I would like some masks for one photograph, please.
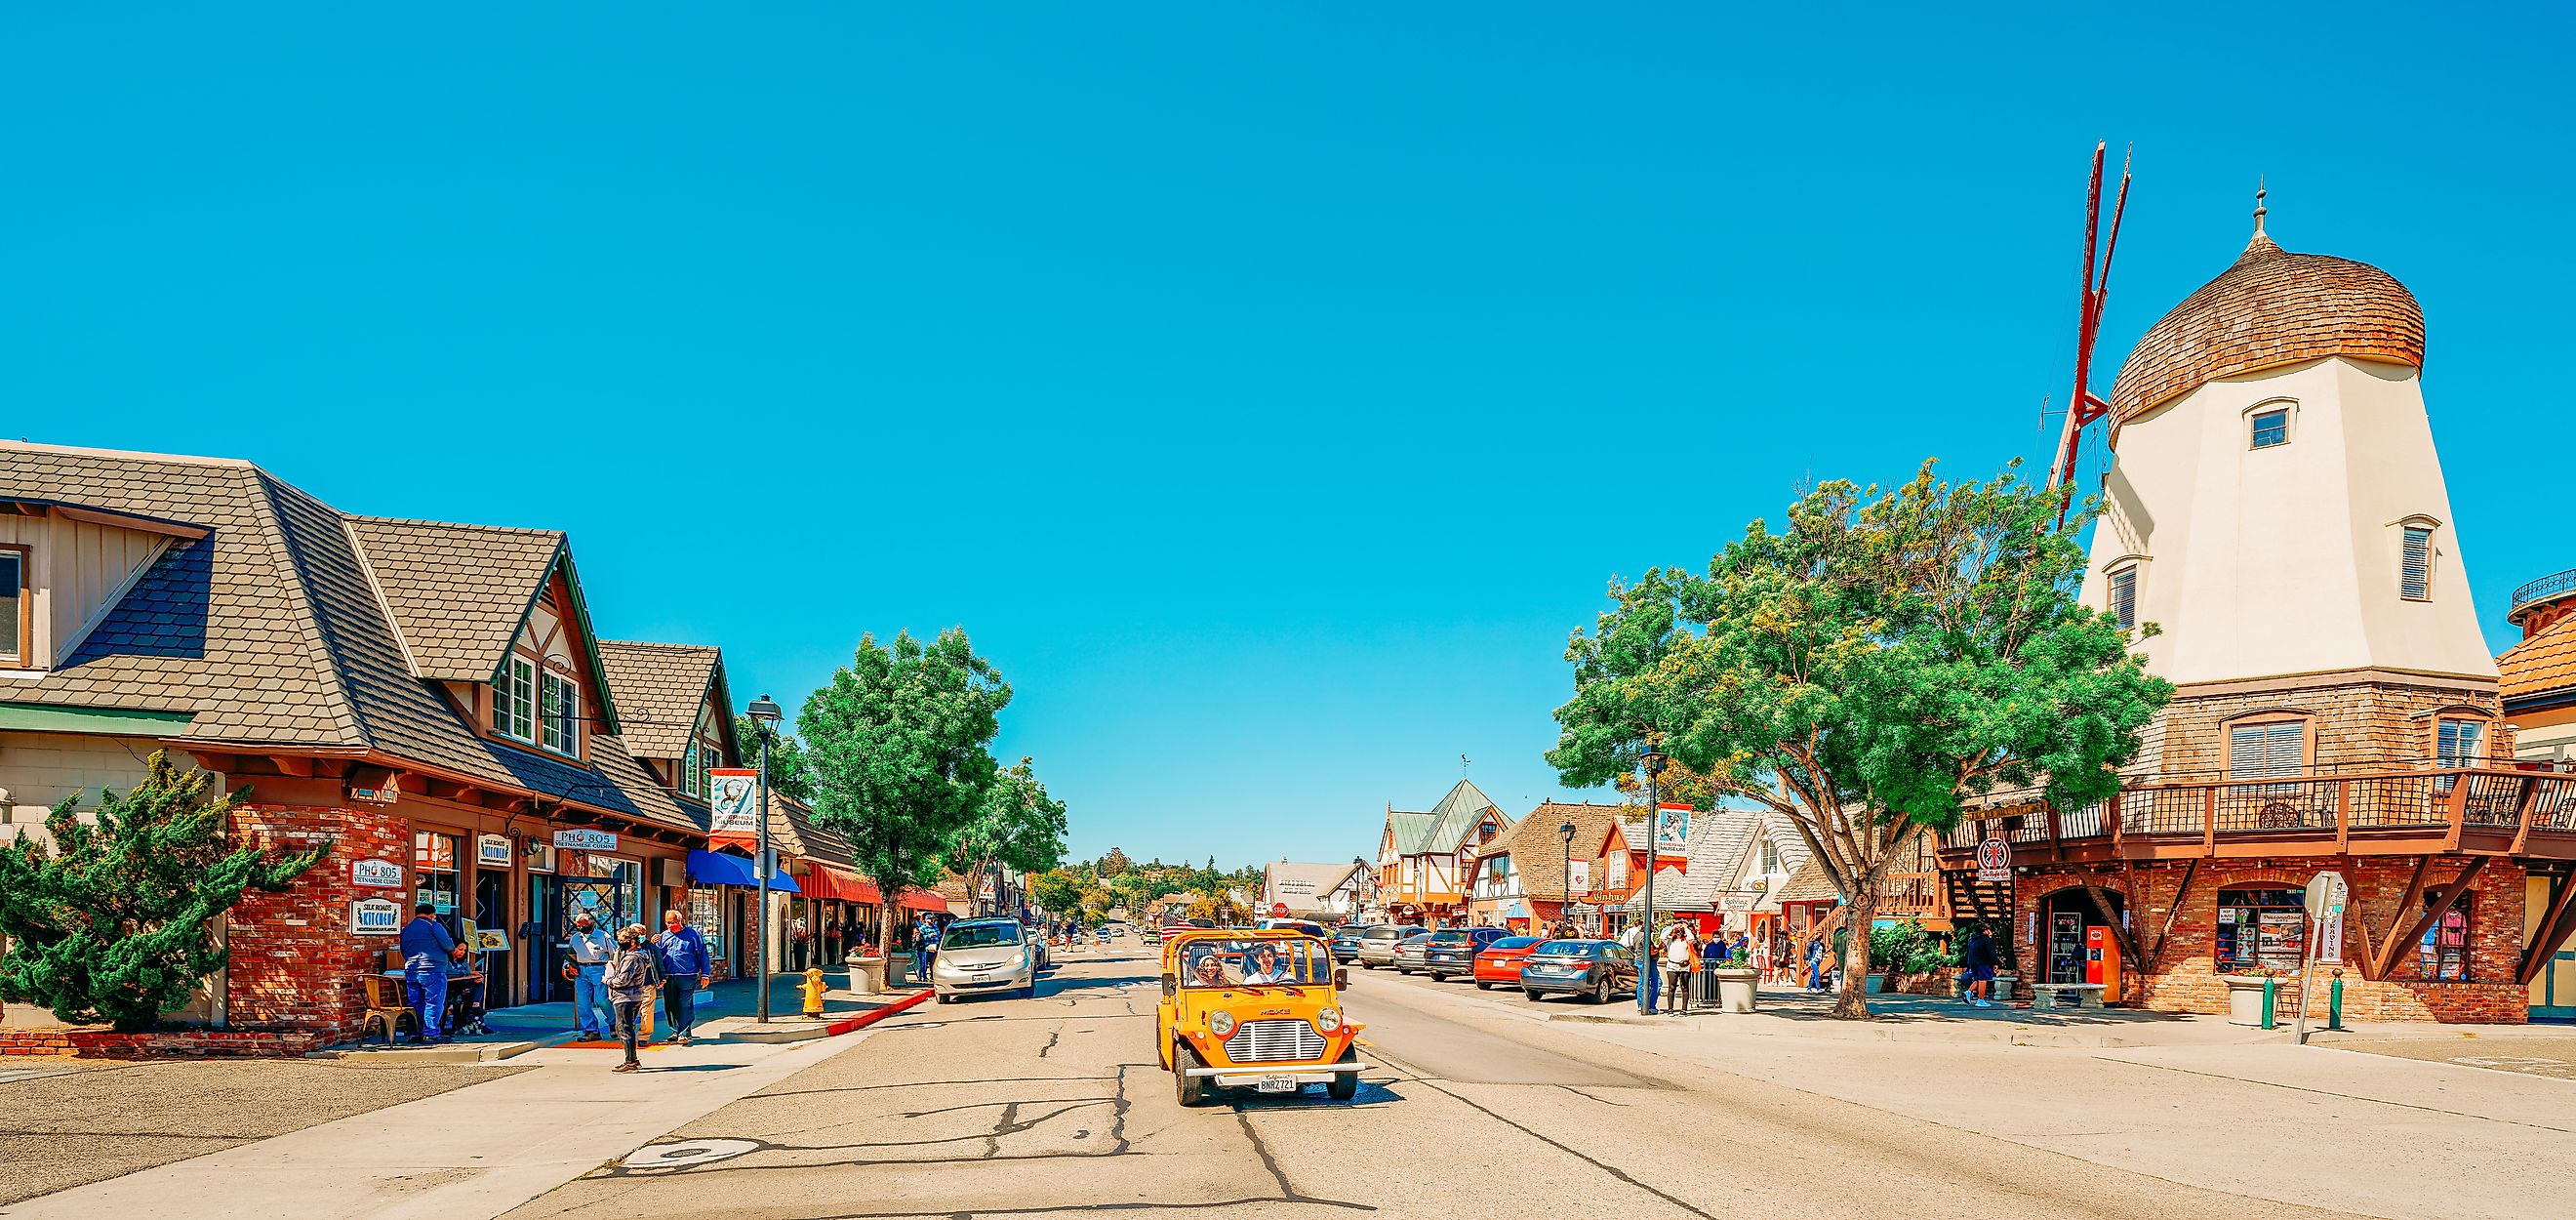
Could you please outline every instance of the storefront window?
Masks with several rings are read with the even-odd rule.
[[[2463,982],[2468,980],[2468,945],[2471,920],[2471,895],[2464,895],[2424,934],[2419,946],[2419,964],[2424,978],[2430,981]],[[2437,896],[2427,895],[2426,903],[2428,911],[2438,900]]]
[[[2294,889],[2221,889],[2218,895],[2215,947],[2216,969],[2222,973],[2248,971],[2265,967],[2292,973],[2301,967],[2305,948],[2304,892]]]
[[[415,833],[414,869],[416,882],[415,903],[429,903],[435,910],[437,919],[454,935],[462,935],[459,913],[461,888],[459,859],[460,836],[424,831]]]
[[[616,906],[612,928],[643,923],[643,875],[641,862],[594,854],[587,859],[591,876],[617,880]]]

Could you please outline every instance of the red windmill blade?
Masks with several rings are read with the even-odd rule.
[[[2124,166],[2107,235],[2101,232],[2100,209],[2107,142],[2097,143],[2088,190],[2074,382],[2060,443],[2047,485],[2051,490],[2073,479],[2082,429],[2108,411],[2109,403],[2089,389],[2092,357],[2098,336],[2108,282],[2130,183],[2133,149],[2124,156]],[[2059,522],[2062,526],[2066,510],[2061,507]]]

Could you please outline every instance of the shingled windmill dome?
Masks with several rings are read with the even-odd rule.
[[[2259,225],[2246,250],[2230,268],[2185,299],[2147,332],[2123,366],[2110,396],[2115,417],[2123,423],[2211,380],[2333,356],[2421,367],[2426,335],[2420,307],[2409,291],[2392,276],[2368,264],[2330,256],[2286,252],[2263,233]]]

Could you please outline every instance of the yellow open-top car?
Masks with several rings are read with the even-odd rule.
[[[1162,1063],[1173,1071],[1178,1101],[1185,1107],[1206,1104],[1213,1089],[1247,1086],[1263,1093],[1295,1093],[1308,1084],[1324,1084],[1335,1101],[1354,1097],[1362,1067],[1354,1045],[1360,1026],[1343,1020],[1336,976],[1326,943],[1294,930],[1190,929],[1170,935],[1163,944],[1156,1035]]]

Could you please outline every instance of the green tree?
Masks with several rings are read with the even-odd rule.
[[[934,887],[960,830],[976,815],[994,781],[996,765],[987,748],[1012,693],[987,660],[975,654],[963,628],[949,628],[927,645],[900,631],[890,647],[863,636],[852,661],[806,700],[798,719],[817,821],[845,836],[856,864],[877,881],[884,895],[880,943],[891,943],[897,901],[904,891]]]
[[[792,735],[739,714],[734,719],[736,746],[742,767],[758,766],[760,738],[765,733],[769,740],[768,770],[770,784],[774,792],[810,806],[813,799],[813,781],[804,746]]]
[[[1219,927],[1232,927],[1250,924],[1251,914],[1248,909],[1220,890],[1212,896],[1200,898],[1188,904],[1185,910],[1187,918],[1209,920]]]
[[[2002,789],[2028,789],[2063,808],[2081,808],[2117,789],[2116,767],[2136,757],[2139,731],[2171,695],[2171,686],[2146,674],[2114,619],[2077,603],[2084,556],[2075,536],[2095,506],[2056,521],[2064,495],[2023,485],[2012,467],[1988,482],[1943,483],[1929,464],[1895,490],[1827,482],[1794,504],[1781,534],[1759,521],[1713,559],[1704,577],[1669,568],[1612,591],[1616,602],[1589,636],[1577,631],[1565,654],[1576,670],[1576,695],[1557,711],[1561,742],[1547,756],[1569,783],[1593,786],[1635,769],[1650,734],[1719,794],[1745,797],[1780,812],[1793,824],[1841,896],[1846,927],[1870,928],[1881,876],[1913,833],[1939,833],[1957,824],[1968,799]],[[1869,936],[1847,936],[1836,1015],[1864,1019]]]
[[[1099,861],[1097,870],[1099,875],[1105,878],[1123,875],[1132,867],[1130,860],[1120,848],[1113,847]]]
[[[1032,760],[1025,756],[1013,766],[996,771],[973,816],[959,831],[951,853],[953,869],[979,886],[994,865],[1027,874],[1052,869],[1061,863],[1068,823],[1065,803],[1052,799],[1034,775]]]
[[[1066,869],[1054,868],[1031,877],[1027,886],[1030,901],[1040,909],[1059,917],[1069,916],[1080,909],[1084,886],[1082,880]]]
[[[224,830],[240,795],[208,795],[214,778],[204,771],[180,771],[158,750],[149,757],[145,778],[121,797],[104,790],[94,825],[76,818],[77,794],[54,807],[47,822],[51,843],[30,835],[0,846],[0,932],[10,949],[0,960],[0,996],[42,1004],[65,1023],[111,1022],[118,1031],[149,1031],[165,1012],[182,1004],[200,980],[224,966],[229,956],[213,935],[223,915],[251,889],[280,893],[331,851],[331,842],[279,858],[252,844],[227,845]]]

